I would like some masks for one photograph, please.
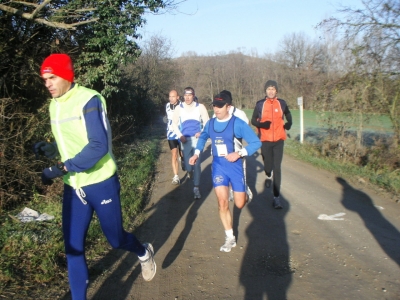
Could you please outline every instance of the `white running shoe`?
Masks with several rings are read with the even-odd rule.
[[[229,191],[229,196],[228,200],[231,201],[233,201],[234,200],[233,191],[231,188]]]
[[[143,245],[146,249],[146,251],[149,255],[148,259],[147,259],[143,261],[139,259],[141,264],[142,272],[142,277],[143,277],[145,281],[151,281],[154,277],[156,273],[156,264],[154,260],[154,252],[153,247],[150,243],[143,244]]]
[[[246,185],[247,203],[248,202],[249,204],[253,198],[253,194],[250,188],[248,188],[250,187]]]
[[[194,199],[200,199],[201,197],[201,195],[198,187],[194,187],[193,191],[194,193]]]
[[[176,185],[179,185],[180,184],[180,180],[178,175],[176,175],[173,177],[172,184]]]
[[[231,238],[227,237],[225,239],[225,243],[222,247],[221,245],[220,251],[223,252],[230,252],[232,247],[236,247],[236,241],[235,237]]]

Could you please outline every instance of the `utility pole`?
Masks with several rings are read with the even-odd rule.
[[[303,111],[303,98],[302,96],[297,98],[297,104],[299,105],[300,117],[300,143],[303,143],[304,131]]]

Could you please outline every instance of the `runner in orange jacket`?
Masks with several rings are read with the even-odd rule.
[[[274,194],[273,207],[276,209],[281,209],[282,205],[280,199],[281,173],[281,165],[283,157],[284,140],[286,140],[286,130],[290,129],[292,125],[292,117],[285,100],[277,98],[278,90],[278,85],[276,81],[268,80],[265,85],[266,98],[257,101],[251,120],[251,124],[257,127],[262,144],[261,151],[264,163],[264,170],[267,177],[265,184],[268,189],[271,185],[272,180],[273,182],[273,196]],[[286,117],[287,123],[283,122]]]

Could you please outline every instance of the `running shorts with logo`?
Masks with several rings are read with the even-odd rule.
[[[234,162],[229,162],[225,157],[226,153],[231,153],[235,151],[235,145],[234,126],[236,117],[232,116],[229,121],[226,122],[226,126],[224,129],[217,131],[214,129],[216,120],[215,118],[210,120],[208,128],[208,133],[212,141],[213,158],[212,169],[212,175],[214,188],[218,186],[227,186],[231,183],[233,191],[238,192],[245,192],[245,184],[243,164],[241,158]]]
[[[231,183],[233,191],[238,192],[245,192],[245,187],[244,172],[243,168],[242,159],[239,159],[235,162],[230,162],[224,157],[218,157],[214,156],[212,166],[212,174],[213,184],[214,188],[220,186],[229,186],[229,183]]]

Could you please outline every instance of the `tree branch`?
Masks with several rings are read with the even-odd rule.
[[[34,19],[38,13],[39,13],[41,9],[47,5],[47,4],[51,2],[51,0],[46,0],[41,3],[43,4],[41,4],[33,11],[32,15],[32,19]]]
[[[36,9],[31,13],[26,13],[18,9],[10,7],[6,5],[0,4],[0,10],[2,10],[12,14],[17,15],[23,18],[34,21],[34,22],[46,25],[51,27],[70,30],[76,30],[76,27],[82,25],[95,22],[99,20],[99,18],[93,18],[88,20],[77,22],[70,24],[57,22],[53,22],[46,20],[42,18],[36,18],[36,16],[44,6],[51,2],[51,0],[46,0],[40,5],[36,5]],[[87,9],[79,11],[88,11],[95,10],[97,9]],[[23,2],[19,2],[17,3],[26,4]]]
[[[99,18],[95,18],[88,20],[74,23],[70,24],[55,22],[51,22],[44,19],[34,19],[35,22],[39,23],[52,27],[56,28],[72,30],[76,30],[77,29],[76,27],[80,25],[91,23],[95,22],[99,20]]]
[[[33,3],[21,1],[10,1],[10,3],[21,4],[27,6],[31,6],[36,8],[40,5]],[[49,0],[48,2],[50,2]]]

